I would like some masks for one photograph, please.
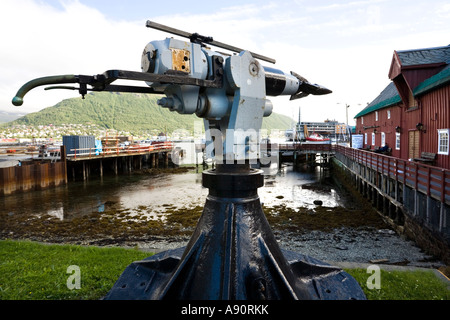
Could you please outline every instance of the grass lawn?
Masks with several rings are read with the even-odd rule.
[[[48,245],[27,241],[11,241],[5,240],[0,242],[0,300],[67,300],[72,299],[94,300],[99,299],[109,291],[123,271],[131,262],[150,256],[149,253],[131,249],[87,247],[70,245]],[[69,266],[79,266],[80,289],[74,288],[71,291],[66,283],[70,282],[69,286],[77,286],[76,277],[77,271]]]
[[[374,288],[369,289],[367,284],[368,278],[372,275],[365,269],[344,269],[356,279],[365,293],[368,300],[450,300],[450,292],[444,282],[438,278],[432,270],[426,271],[419,270],[415,271],[390,271],[380,270],[380,278],[379,289]]]
[[[148,257],[149,253],[133,249],[113,248],[105,248],[65,245],[49,245],[26,241],[20,241],[0,240],[0,300],[96,300],[101,298],[109,291],[123,271],[131,262]],[[444,283],[431,271],[396,271],[388,272],[381,269],[380,278],[380,289],[368,289],[366,282],[371,274],[364,269],[346,269],[360,284],[369,300],[449,300],[449,291]]]

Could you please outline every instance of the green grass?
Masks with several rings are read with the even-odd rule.
[[[357,280],[364,292],[368,300],[450,300],[450,290],[448,290],[446,284],[435,275],[433,271],[424,271],[420,270],[414,271],[390,271],[380,270],[379,285],[380,289],[369,289],[367,283],[368,279],[373,273],[367,273],[367,269],[344,269]],[[373,282],[369,280],[370,283],[375,283]]]
[[[99,299],[109,291],[127,265],[134,261],[149,257],[149,253],[131,249],[87,247],[68,245],[47,245],[26,241],[11,241],[5,240],[0,242],[0,300],[64,300],[73,299],[94,300]],[[68,268],[71,264],[78,266],[80,271],[80,289],[69,289],[67,285],[68,279],[73,279],[76,274],[72,271],[67,274]],[[77,283],[72,281],[68,282]]]
[[[0,240],[0,300],[97,300],[104,296],[112,287],[122,272],[131,262],[148,257],[149,253],[133,249],[113,248],[105,248],[65,245],[49,245],[28,241],[22,241]],[[389,271],[380,270],[380,289],[368,289],[366,282],[371,275],[364,269],[346,269],[345,271],[354,277],[361,286],[369,300],[450,300],[449,291],[444,283],[431,271]],[[68,272],[68,266],[77,265],[80,271],[80,289],[74,289],[70,290],[67,286],[68,279],[74,276],[73,272]]]

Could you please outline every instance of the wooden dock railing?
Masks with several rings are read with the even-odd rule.
[[[98,151],[97,147],[89,148],[70,149],[68,155],[67,153],[68,160],[72,159],[76,160],[77,159],[95,158],[114,157],[124,155],[122,156],[137,154],[154,153],[158,152],[171,151],[174,147],[173,142],[164,142],[159,144],[151,145],[133,145],[125,147],[103,147],[101,151]]]
[[[393,179],[409,186],[416,190],[420,191],[425,194],[442,202],[450,204],[450,170],[416,162],[397,158],[373,152],[336,145],[336,153],[376,171]]]

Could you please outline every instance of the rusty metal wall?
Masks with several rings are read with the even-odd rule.
[[[9,167],[5,168],[0,168],[0,195],[7,195],[16,192],[21,192],[44,189],[49,187],[61,185],[67,183],[66,172],[66,163],[61,161],[53,163],[47,162],[43,163],[37,162],[33,162],[29,163],[25,162],[20,166]]]

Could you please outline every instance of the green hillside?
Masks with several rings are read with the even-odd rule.
[[[9,123],[10,125],[21,124],[33,126],[54,124],[56,126],[68,124],[85,124],[90,123],[108,129],[127,131],[132,133],[147,132],[155,129],[159,131],[172,132],[177,129],[184,129],[192,132],[194,127],[194,121],[200,119],[194,115],[183,115],[168,110],[157,105],[156,101],[160,96],[140,94],[124,93],[114,93],[102,92],[100,93],[91,93],[86,95],[85,99],[79,98],[71,98],[60,102],[54,106],[46,108],[38,112],[29,114]],[[264,118],[263,124],[263,128],[268,130],[277,129],[284,130],[291,127],[292,119],[283,115],[273,113],[270,117]]]

